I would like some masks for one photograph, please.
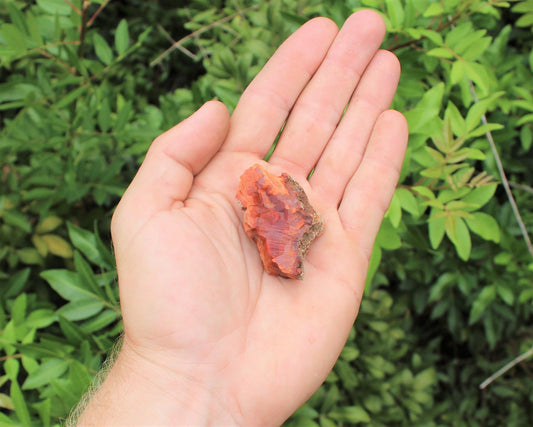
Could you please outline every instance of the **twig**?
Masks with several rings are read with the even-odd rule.
[[[82,13],[80,9],[76,7],[73,3],[68,0],[62,0],[66,3],[79,15]]]
[[[489,385],[496,379],[501,376],[516,365],[529,357],[533,355],[533,346],[530,349],[514,359],[482,382],[479,386],[480,389],[485,389]]]
[[[110,1],[111,0],[105,0],[99,7],[91,17],[88,21],[87,24],[88,27],[92,25],[92,24],[96,18],[100,13],[107,5]]]
[[[215,21],[210,24],[203,27],[183,37],[179,40],[174,43],[166,50],[151,62],[150,65],[152,67],[156,65],[172,52],[172,50],[176,49],[188,40],[197,36],[202,33],[207,31],[212,28],[230,20],[237,16],[241,14],[258,8],[260,5],[255,5],[248,8],[238,12]]]
[[[491,147],[502,182],[504,188],[516,219],[518,223],[525,242],[529,252],[533,258],[533,247],[526,228],[521,217],[518,207],[511,191],[509,182],[507,178],[491,132],[487,130],[486,135]],[[469,82],[470,90],[476,104],[478,100],[473,83],[470,79]],[[482,114],[481,120],[484,125],[488,124],[485,114]]]
[[[533,187],[528,186],[526,185],[513,182],[509,182],[510,186],[516,188],[523,190],[529,193],[533,194]]]
[[[167,39],[168,41],[174,45],[187,56],[196,61],[198,59],[197,55],[196,55],[188,49],[181,45],[176,45],[176,42],[172,37],[162,26],[158,24],[157,27],[163,34]]]

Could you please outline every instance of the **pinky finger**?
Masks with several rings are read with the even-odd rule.
[[[364,253],[369,257],[371,253],[373,244],[382,220],[394,193],[399,177],[408,139],[408,129],[406,120],[402,114],[393,110],[388,110],[381,114],[375,124],[371,137],[360,166],[350,180],[345,190],[343,198],[339,207],[339,214],[345,229],[358,244]]]

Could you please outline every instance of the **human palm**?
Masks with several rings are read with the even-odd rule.
[[[377,14],[366,11],[353,14],[339,32],[331,21],[321,18],[310,21],[284,43],[254,81],[248,86],[231,118],[221,103],[209,102],[194,115],[158,138],[152,145],[142,166],[118,207],[111,225],[116,253],[125,332],[124,346],[137,356],[177,377],[181,377],[212,390],[218,403],[236,422],[248,425],[281,423],[320,385],[338,357],[352,325],[360,303],[373,241],[398,179],[408,131],[401,114],[388,110],[400,73],[395,56],[379,49],[385,26]],[[274,173],[288,172],[303,186],[312,204],[325,220],[325,232],[312,244],[304,264],[304,280],[290,280],[266,274],[255,245],[244,232],[242,211],[235,197],[240,175],[247,167],[262,161],[285,122],[284,129],[274,152],[266,166]]]

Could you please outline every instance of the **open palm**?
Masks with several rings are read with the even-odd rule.
[[[154,141],[138,174],[117,208],[112,226],[116,254],[125,331],[124,349],[170,377],[185,378],[193,387],[208,389],[214,402],[237,423],[248,425],[280,424],[322,383],[341,351],[359,308],[372,244],[397,182],[407,138],[407,128],[402,115],[388,109],[401,72],[395,55],[378,49],[385,31],[383,20],[374,12],[362,11],[351,16],[340,31],[332,21],[319,17],[302,26],[279,49],[244,93],[231,118],[223,105],[213,101]],[[312,245],[304,263],[305,275],[302,281],[269,276],[264,270],[256,246],[244,233],[242,210],[235,197],[240,175],[247,167],[262,161],[284,124],[282,135],[266,167],[274,173],[288,172],[303,186],[311,202],[325,220],[325,231]]]

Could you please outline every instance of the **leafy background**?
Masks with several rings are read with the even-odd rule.
[[[87,388],[121,330],[115,269],[109,234],[110,215],[153,138],[181,120],[209,99],[217,98],[233,109],[244,89],[279,44],[304,21],[321,14],[341,24],[350,13],[362,7],[377,9],[386,19],[389,32],[383,47],[396,52],[404,69],[393,107],[405,113],[410,125],[410,141],[400,183],[376,241],[361,313],[337,364],[320,390],[286,422],[288,426],[391,425],[517,426],[533,424],[533,364],[528,357],[482,390],[478,385],[506,363],[533,348],[533,261],[504,188],[498,165],[500,158],[527,230],[533,226],[533,50],[533,1],[423,0],[269,0],[118,1],[0,0],[0,425],[58,425]],[[490,149],[491,137],[499,154]]]

